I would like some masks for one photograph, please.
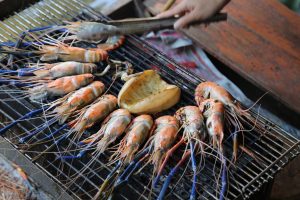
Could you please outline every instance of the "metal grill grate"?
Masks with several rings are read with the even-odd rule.
[[[270,180],[283,166],[300,153],[300,142],[295,138],[260,116],[257,121],[265,126],[265,132],[260,132],[256,129],[244,133],[245,146],[252,150],[266,164],[258,164],[245,154],[240,157],[236,166],[230,169],[229,188],[227,194],[227,199],[249,198],[252,194],[260,189],[264,183]],[[81,159],[66,161],[57,158],[58,152],[44,155],[35,159],[35,164],[56,181],[75,197],[83,199],[91,199],[97,192],[99,186],[112,168],[105,165],[108,155],[99,158],[82,174],[78,174],[92,156],[88,155]],[[0,41],[11,40],[23,31],[33,27],[39,27],[51,24],[59,24],[63,20],[98,20],[104,17],[78,1],[57,0],[49,1],[40,2],[16,15],[6,20],[0,24]],[[111,53],[110,57],[114,59],[127,60],[134,64],[136,71],[159,67],[159,72],[165,80],[181,87],[183,92],[181,103],[168,112],[173,114],[177,107],[194,104],[193,92],[197,84],[203,80],[190,74],[175,63],[134,36],[130,36],[121,48]],[[219,193],[216,189],[220,184],[214,175],[219,173],[220,166],[214,163],[214,159],[207,157],[204,168],[200,170],[198,189],[200,199],[218,199]],[[147,184],[151,175],[151,168],[147,167],[142,173],[133,177],[125,190],[121,190],[121,199],[132,199],[138,197],[147,200],[149,190]],[[13,98],[13,102],[1,101],[1,115],[10,120],[16,119],[36,107],[24,99],[18,99],[11,94],[1,94],[1,98]],[[7,132],[4,137],[12,143],[16,143],[20,137],[19,133],[25,133],[43,123],[45,119],[34,119],[27,123],[21,123],[11,131]],[[169,196],[168,199],[187,199],[191,185],[190,176],[185,176]],[[35,146],[24,154],[31,160],[40,155],[36,151],[44,151],[52,144],[51,143]],[[123,84],[117,81],[110,90],[110,93],[117,94]],[[70,185],[67,184],[75,173],[81,177]],[[69,140],[55,150],[64,151],[71,141]],[[226,140],[223,147],[230,151],[232,147],[230,140]],[[111,78],[107,77],[100,79],[107,85],[111,83]],[[170,167],[174,165],[176,158],[167,167],[165,171],[170,171]],[[185,170],[181,169],[176,178]],[[50,129],[55,130],[59,127],[55,126]],[[37,141],[38,137],[34,137],[32,141]],[[22,62],[18,63],[22,67]],[[174,184],[170,186],[174,189]],[[17,110],[14,108],[23,108]],[[77,145],[73,143],[74,148]]]

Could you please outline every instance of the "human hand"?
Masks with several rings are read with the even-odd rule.
[[[173,8],[169,10],[158,15],[157,16],[158,18],[162,18],[171,17],[178,14],[179,15],[183,15],[174,23],[174,28],[177,29],[186,27],[189,23],[196,21],[204,20],[211,17],[223,8],[230,0],[182,0],[180,3]]]

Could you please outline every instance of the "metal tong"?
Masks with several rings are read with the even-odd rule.
[[[162,18],[151,17],[149,18],[136,18],[120,20],[113,20],[105,22],[105,24],[111,25],[116,27],[115,33],[122,35],[128,34],[145,33],[143,32],[155,31],[168,28],[173,28],[175,21],[180,17]],[[214,16],[208,19],[194,22],[190,25],[195,24],[205,24],[214,23],[227,20],[227,13],[219,13]]]

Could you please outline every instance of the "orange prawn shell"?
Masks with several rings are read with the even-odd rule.
[[[224,135],[224,120],[225,108],[223,103],[217,100],[213,99],[209,99],[202,101],[199,107],[199,108],[203,114],[206,119],[206,124],[209,135],[213,137],[213,140],[214,146],[218,137],[218,141],[221,145]]]
[[[191,136],[200,139],[204,139],[206,136],[205,126],[204,122],[204,118],[202,114],[197,106],[185,106],[176,111],[175,116],[178,120],[180,123],[180,124],[184,126],[184,133],[185,133],[189,136]]]
[[[87,120],[88,122],[86,128],[90,127],[97,121],[102,119],[107,116],[110,112],[116,108],[117,104],[117,99],[115,96],[111,95],[103,95],[99,100],[98,102],[94,104],[90,107],[88,109],[83,116],[83,120]]]
[[[81,104],[86,105],[95,99],[95,97],[100,96],[100,94],[104,92],[105,86],[102,82],[98,81],[95,81],[86,87],[80,90],[75,94],[74,94],[73,98],[70,97],[67,101],[68,104],[72,107],[76,106],[81,105]]]
[[[108,55],[107,51],[100,49],[85,49],[77,47],[73,47],[65,46],[61,45],[55,46],[44,45],[41,50],[45,55],[40,59],[43,61],[58,59],[65,61],[89,62],[93,63],[103,61],[107,59]]]
[[[104,121],[101,126],[104,127],[104,137],[105,135],[114,134],[119,135],[123,133],[124,132],[131,121],[131,115],[129,111],[125,109],[119,109],[114,111],[113,111]],[[118,118],[117,119],[113,120],[114,118]]]
[[[198,85],[195,91],[195,100],[199,106],[203,100],[204,101],[206,99],[215,99],[221,101],[223,104],[231,106],[233,104],[234,100],[233,96],[224,88],[214,82],[212,82],[206,81],[208,82],[203,82]]]
[[[48,91],[49,90],[54,93],[57,93],[63,95],[73,91],[93,81],[94,77],[92,74],[81,74],[83,75],[69,76],[60,78],[50,82],[50,83],[47,84]]]
[[[165,151],[170,148],[170,147],[175,140],[177,136],[177,133],[179,129],[179,123],[177,119],[175,117],[171,116],[163,116],[155,120],[155,124],[156,128],[154,132],[154,151],[158,150],[160,149]]]
[[[129,163],[133,158],[133,157],[140,147],[146,140],[150,135],[150,131],[153,125],[153,120],[151,116],[149,115],[139,115],[141,116],[136,117],[129,126],[128,130],[126,131],[126,135],[123,139],[121,143],[123,143],[119,149],[121,153],[120,157],[124,159],[124,163]]]
[[[49,70],[51,77],[56,78],[73,75],[84,74],[89,73],[93,74],[96,70],[96,65],[92,63],[81,63],[72,61],[68,61],[66,62],[60,63],[56,65]]]
[[[140,144],[145,141],[145,140],[149,135],[150,130],[153,124],[153,120],[151,116],[149,115],[141,115],[135,118],[134,119],[131,126],[129,127],[127,141],[127,145],[138,144]]]

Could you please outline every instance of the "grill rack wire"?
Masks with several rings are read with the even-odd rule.
[[[260,116],[257,121],[265,126],[265,133],[259,133],[255,130],[245,134],[245,146],[249,148],[264,161],[267,165],[260,165],[253,161],[252,158],[245,154],[240,157],[236,168],[232,168],[229,183],[226,199],[246,199],[256,192],[259,191],[263,184],[271,180],[280,169],[300,153],[300,141],[284,131],[268,120]],[[61,19],[70,20],[97,20],[106,18],[79,1],[73,0],[68,1],[66,0],[47,0],[40,2],[0,23],[0,40],[3,41],[11,40],[17,37],[20,33],[33,27],[40,27],[52,24],[61,24]],[[152,48],[134,36],[129,36],[124,45],[119,49],[110,54],[111,58],[126,60],[133,63],[138,72],[150,67],[160,67],[159,72],[166,81],[180,86],[183,92],[182,99],[180,103],[177,107],[190,104],[194,104],[193,97],[193,92],[197,84],[203,80],[194,76],[171,60],[165,57],[163,53]],[[80,174],[80,178],[68,187],[65,185],[70,179],[70,175],[77,174],[90,158],[91,154],[79,160],[66,161],[58,160],[55,154],[47,154],[46,156],[42,156],[35,160],[35,164],[40,168],[49,176],[76,198],[85,199],[92,198],[97,191],[100,184],[112,168],[105,166],[105,162],[108,155],[95,161],[93,165],[86,170],[87,174]],[[218,164],[213,172],[214,161],[207,157],[205,168],[201,170],[199,178],[201,182],[197,185],[200,199],[218,199],[219,191],[215,191],[216,186],[221,183],[215,180],[213,174],[220,172]],[[36,106],[23,99],[18,99],[14,96],[8,93],[6,94],[1,94],[1,98],[13,98],[14,102],[1,101],[0,111],[2,116],[9,120],[16,119],[31,110],[36,108]],[[151,173],[144,173],[133,177],[126,188],[126,193],[122,189],[120,197],[123,199],[130,199],[141,196],[144,200],[148,197],[144,190],[149,191],[145,184]],[[18,138],[18,132],[27,132],[40,124],[45,122],[44,119],[35,119],[30,121],[31,123],[21,123],[3,136],[13,145]],[[167,199],[187,199],[191,184],[190,180],[187,175],[180,183]],[[32,148],[31,150],[44,151],[49,147],[49,143]],[[121,86],[121,82],[117,82],[111,89],[112,93],[117,94]],[[23,153],[31,160],[37,156],[37,153],[27,151]],[[105,79],[101,79],[106,85],[112,81],[109,77],[105,77]],[[230,141],[226,141],[224,145],[230,150],[231,146]],[[169,171],[171,166],[174,166],[174,161],[167,167],[165,171]],[[61,152],[67,145],[62,145]],[[53,131],[58,128],[57,126],[52,128]],[[22,107],[22,109],[14,110],[18,107]],[[67,143],[72,142],[68,139]],[[152,168],[146,168],[147,171]],[[174,112],[174,108],[170,112]],[[38,139],[34,136],[34,140]],[[62,171],[62,163],[64,167]],[[99,166],[103,167],[99,170]],[[182,173],[183,169],[178,173]]]

